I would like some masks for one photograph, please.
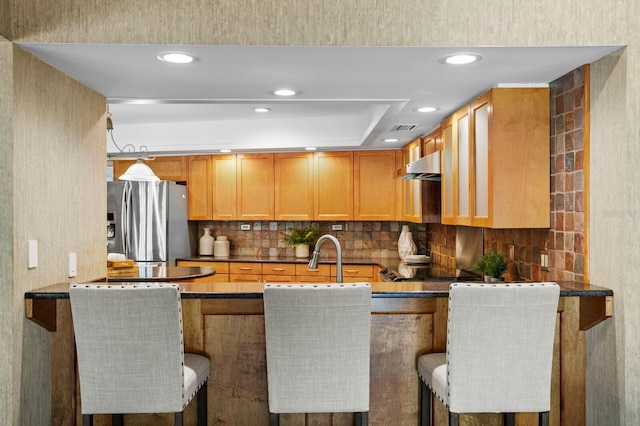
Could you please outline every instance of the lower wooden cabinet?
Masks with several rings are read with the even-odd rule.
[[[195,267],[208,267],[213,268],[216,272],[214,276],[205,277],[193,280],[195,282],[229,282],[229,262],[207,261],[178,261],[176,266]]]
[[[310,269],[306,263],[238,262],[210,261],[178,261],[176,266],[213,267],[216,271],[215,275],[194,280],[194,282],[244,282],[285,283],[289,282],[296,283],[327,283],[336,281],[337,271],[337,264],[320,264],[317,269]],[[376,265],[343,264],[343,282],[378,282],[378,274],[380,267]]]

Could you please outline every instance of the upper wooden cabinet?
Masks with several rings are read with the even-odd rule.
[[[291,153],[275,154],[275,220],[306,221],[313,220],[314,208],[314,158],[313,153]]]
[[[154,160],[144,161],[153,171],[160,180],[164,180],[180,182],[188,181],[187,172],[188,169],[186,156],[169,156],[167,157],[156,157]],[[113,160],[114,179],[116,180],[123,174],[124,174],[129,167],[137,161],[134,160]]]
[[[237,161],[236,181],[237,187],[237,219],[242,220],[272,220],[274,217],[274,154],[237,154]]]
[[[422,220],[422,197],[421,193],[422,189],[421,180],[402,180],[402,221],[420,223]],[[407,164],[421,158],[421,139],[418,138],[403,148],[402,152],[403,160],[403,168]]]
[[[212,155],[212,182],[213,216],[213,220],[235,220],[237,208],[236,204],[237,200],[236,181],[236,155]]]
[[[495,88],[486,93],[442,123],[441,127],[443,146],[443,197],[442,201],[443,223],[493,228],[548,228],[550,224],[549,141],[549,92],[547,88]]]
[[[212,181],[212,155],[203,155],[201,156],[191,156],[187,157],[188,163],[188,177],[187,181],[188,199],[188,220],[213,220]]]
[[[376,220],[389,221],[396,220],[396,186],[397,182],[395,174],[396,166],[396,151],[386,150],[388,151],[354,151],[354,220]]]
[[[322,152],[314,154],[315,164],[314,219],[318,220],[353,220],[353,214],[353,152]]]

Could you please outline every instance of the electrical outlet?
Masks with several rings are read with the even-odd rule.
[[[542,252],[541,255],[541,259],[540,263],[541,267],[541,270],[546,271],[550,270],[549,269],[549,257],[548,253],[544,252]]]
[[[332,224],[332,230],[335,231],[342,231],[343,229],[343,225],[341,224]]]
[[[251,230],[251,225],[249,224],[241,224],[240,227],[241,230],[246,231]]]

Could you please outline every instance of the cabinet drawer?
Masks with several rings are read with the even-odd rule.
[[[231,274],[258,274],[258,275],[262,274],[262,263],[244,262],[230,262],[229,270]]]
[[[266,283],[287,283],[296,282],[296,276],[294,275],[275,275],[269,274],[267,275],[262,275],[263,282]]]
[[[224,274],[226,273],[220,274],[216,273],[215,275],[207,277],[198,278],[190,281],[195,282],[229,282],[229,274]]]
[[[267,275],[288,275],[295,276],[296,272],[295,268],[296,264],[278,263],[262,263],[262,274]]]
[[[317,270],[309,268],[307,264],[295,264],[295,272],[296,276],[323,276],[330,277],[330,265],[324,264],[319,265]]]
[[[374,270],[373,265],[343,265],[342,271],[343,273],[343,277],[354,277],[365,278],[369,280],[373,278],[374,274]],[[332,264],[331,267],[331,276],[337,276],[337,266]]]
[[[214,268],[216,272],[216,275],[221,274],[229,274],[229,262],[205,261],[178,261],[176,266],[193,267],[205,267]]]
[[[262,280],[262,275],[254,274],[230,274],[229,278],[229,282],[261,282]]]
[[[327,283],[332,282],[331,278],[327,275],[327,276],[302,275],[297,275],[296,278],[296,282],[305,283]]]

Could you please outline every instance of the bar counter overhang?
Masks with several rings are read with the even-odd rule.
[[[211,358],[213,375],[209,381],[209,422],[233,425],[268,424],[268,415],[264,326],[262,298],[263,283],[177,282],[180,287],[183,307],[184,340],[187,351],[203,353]],[[444,281],[406,282],[372,282],[372,308],[370,424],[416,425],[419,417],[419,382],[416,371],[416,361],[421,354],[445,350],[449,281]],[[613,307],[613,292],[609,289],[576,282],[558,282],[561,288],[554,347],[550,425],[585,425],[585,330],[611,316]],[[26,316],[51,332],[52,404],[52,424],[77,424],[79,417],[79,391],[76,384],[75,352],[67,283],[60,283],[25,293]],[[351,414],[282,415],[283,424],[300,425],[310,424],[345,425],[354,422]],[[471,421],[489,425],[501,425],[501,415],[476,414]],[[537,415],[530,413],[519,413],[517,417],[517,425],[536,424]],[[446,410],[438,401],[435,406],[436,424],[446,422]],[[136,417],[135,424],[157,424],[160,418],[151,415]],[[185,424],[192,424],[195,418],[193,406],[186,410]],[[140,285],[133,283],[105,283],[105,285]]]

